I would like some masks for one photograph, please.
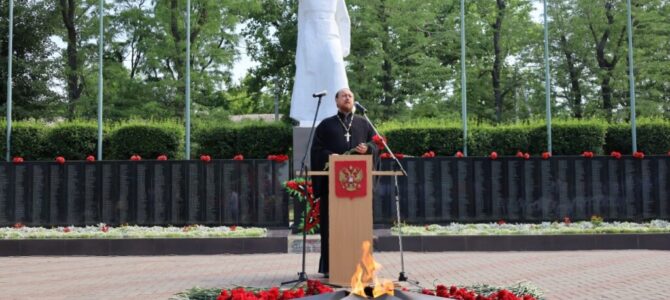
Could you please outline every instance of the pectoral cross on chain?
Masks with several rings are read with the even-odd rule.
[[[347,134],[343,135],[346,137],[346,141],[349,142],[350,140],[351,134],[348,132],[345,133]]]

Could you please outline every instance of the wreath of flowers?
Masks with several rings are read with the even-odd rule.
[[[319,227],[320,221],[320,201],[314,198],[313,191],[312,182],[303,178],[295,178],[295,179],[284,182],[284,186],[288,193],[295,198],[302,204],[307,200],[307,208],[306,221],[304,216],[302,216],[299,225],[299,229],[304,230],[309,233],[315,233]]]

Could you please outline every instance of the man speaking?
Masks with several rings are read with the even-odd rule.
[[[338,111],[336,115],[326,118],[317,126],[311,149],[311,169],[317,171],[324,170],[330,155],[338,155],[347,152],[358,154],[371,154],[376,156],[378,152],[377,146],[371,142],[375,134],[370,124],[362,117],[355,115],[355,105],[354,96],[351,90],[345,88],[338,91],[335,96],[336,107]],[[314,197],[320,200],[320,209],[321,256],[319,266],[319,273],[323,273],[327,278],[329,271],[329,245],[328,180],[328,176],[317,176],[313,178]]]

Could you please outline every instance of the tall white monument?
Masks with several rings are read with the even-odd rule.
[[[336,114],[337,110],[334,98],[336,91],[349,86],[345,70],[344,59],[350,52],[350,20],[344,0],[300,0],[298,12],[298,33],[296,55],[296,72],[291,104],[290,117],[300,122],[300,127],[308,127],[312,125],[317,104],[317,100],[312,97],[312,93],[328,90],[328,95],[323,98],[317,118],[317,123],[326,118]]]

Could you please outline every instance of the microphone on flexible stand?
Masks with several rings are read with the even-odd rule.
[[[322,97],[326,95],[327,95],[327,90],[324,90],[313,94],[312,96],[315,98]]]
[[[356,110],[361,111],[364,115],[367,111],[367,109],[358,102],[355,102],[355,104]]]

